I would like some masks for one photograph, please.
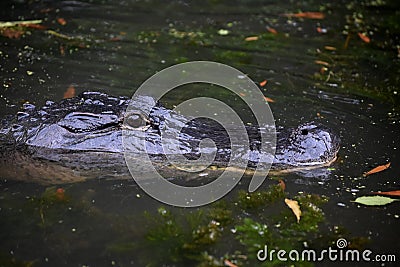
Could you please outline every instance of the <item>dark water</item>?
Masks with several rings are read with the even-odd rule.
[[[256,82],[269,81],[262,89],[263,93],[274,100],[270,105],[278,125],[294,126],[311,120],[319,121],[338,132],[342,141],[339,158],[324,178],[293,174],[283,176],[289,196],[314,193],[329,197],[329,202],[322,207],[326,217],[323,226],[326,236],[338,228],[345,229],[344,238],[363,237],[368,241],[363,245],[375,253],[395,254],[399,262],[399,203],[378,207],[359,206],[351,201],[370,192],[400,190],[399,118],[397,93],[399,84],[398,33],[398,6],[389,2],[385,4],[375,1],[322,3],[318,1],[289,1],[284,3],[269,1],[164,1],[94,1],[3,1],[0,5],[1,21],[41,19],[46,27],[64,35],[60,37],[39,29],[31,29],[18,39],[0,38],[0,70],[1,76],[0,115],[13,114],[27,101],[40,106],[48,99],[56,101],[62,99],[65,91],[72,85],[78,93],[89,90],[101,91],[113,95],[131,95],[147,78],[166,67],[186,61],[205,60],[221,62],[239,69]],[[46,187],[32,183],[17,182],[0,176],[0,226],[1,230],[0,255],[2,265],[31,263],[35,266],[144,266],[161,252],[140,249],[140,245],[145,239],[147,221],[144,212],[156,213],[161,204],[146,196],[132,181],[111,181],[97,180],[63,186],[69,201],[58,204],[46,201]],[[228,92],[206,85],[201,91],[196,87],[188,87],[170,94],[163,100],[167,106],[198,95],[207,95],[231,101]],[[327,16],[323,19],[289,18],[281,15],[300,11],[321,11]],[[386,171],[363,178],[362,172],[391,161],[391,167]],[[221,246],[216,253],[217,258],[242,248],[233,241],[231,247]],[[115,244],[127,238],[137,246],[116,252]],[[155,265],[194,265],[193,261],[177,261],[173,264],[164,261]],[[365,43],[356,34],[366,31],[373,41]],[[192,214],[195,210],[167,208],[180,214]],[[244,41],[248,36],[259,36],[257,41]],[[269,179],[259,191],[276,182]],[[352,34],[345,50],[347,32]],[[65,26],[56,21],[60,18],[66,19]],[[268,31],[268,27],[276,29],[277,35]],[[233,199],[236,189],[226,200]],[[244,217],[246,212],[232,216]]]

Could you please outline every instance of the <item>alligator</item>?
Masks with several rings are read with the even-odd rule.
[[[177,176],[176,170],[167,164],[168,158],[161,142],[161,130],[167,130],[172,125],[182,124],[184,120],[180,115],[156,102],[150,96],[137,96],[132,99],[123,96],[117,97],[98,92],[85,92],[76,97],[64,99],[58,102],[48,101],[41,108],[27,102],[16,115],[11,115],[3,119],[0,126],[0,167],[2,179],[13,179],[36,182],[43,184],[55,184],[75,182],[91,178],[130,177],[124,157],[123,132],[128,131],[138,138],[146,138],[147,152],[153,161],[164,173],[166,178]],[[276,150],[272,161],[271,172],[286,172],[327,166],[336,160],[340,142],[339,137],[328,128],[318,122],[306,122],[294,128],[276,127]],[[206,119],[191,120],[178,135],[180,148],[187,159],[197,160],[201,153],[199,146],[200,142],[206,138],[213,140],[216,147],[211,149],[216,157],[208,170],[220,170],[227,166],[231,156],[229,137],[221,125]],[[247,163],[247,169],[251,171],[258,167],[262,157],[256,153],[260,146],[260,132],[263,128],[249,125],[245,127],[249,137],[249,145],[253,153],[243,155]],[[153,107],[147,117],[142,111],[149,106]],[[128,105],[135,107],[135,111],[126,112]],[[135,144],[130,149],[135,150]]]

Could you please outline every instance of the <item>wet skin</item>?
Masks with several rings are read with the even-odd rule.
[[[208,147],[199,149],[200,142],[206,138],[213,140],[216,146],[208,148],[215,154],[213,165],[225,166],[232,156],[229,137],[225,130],[219,124],[203,119],[191,120],[178,134],[179,151],[164,151],[161,140],[161,131],[175,131],[176,126],[184,123],[187,119],[160,105],[155,103],[151,97],[139,96],[132,100],[125,97],[113,97],[99,92],[87,92],[76,97],[63,100],[57,103],[49,101],[41,109],[29,104],[24,105],[23,110],[13,116],[3,119],[0,134],[1,153],[3,165],[10,165],[10,158],[18,158],[31,163],[31,158],[52,163],[60,163],[65,167],[64,172],[69,168],[76,169],[105,169],[113,167],[116,174],[121,173],[118,168],[125,165],[123,158],[124,147],[122,143],[122,137],[123,131],[130,133],[134,141],[146,139],[146,149],[152,160],[160,162],[166,161],[166,153],[181,153],[188,159],[196,160],[200,157],[201,151],[207,151]],[[265,127],[246,126],[250,147],[246,152],[240,155],[250,168],[262,168],[263,159],[272,163],[272,170],[286,172],[302,169],[323,167],[331,164],[336,158],[339,147],[339,138],[328,128],[318,123],[309,122],[290,129],[276,128],[276,150],[275,155],[264,155],[260,148],[260,133]],[[129,148],[133,153],[141,153],[133,143]],[[142,111],[154,106],[149,115],[145,115]],[[126,113],[126,109],[129,103],[136,108]],[[26,168],[36,168],[32,166]]]

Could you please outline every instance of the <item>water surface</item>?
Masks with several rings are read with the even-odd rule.
[[[1,3],[1,21],[41,19],[46,27],[62,35],[57,35],[38,29],[31,29],[18,39],[1,37],[0,50],[0,69],[2,85],[0,91],[0,115],[13,114],[26,102],[41,106],[49,99],[55,101],[62,99],[68,87],[74,86],[77,94],[84,91],[100,91],[112,95],[130,95],[150,76],[167,67],[178,63],[197,60],[207,60],[221,62],[237,68],[259,83],[266,80],[267,84],[260,87],[264,94],[275,101],[270,103],[277,125],[292,126],[312,120],[321,122],[337,132],[342,142],[338,160],[323,174],[289,174],[278,178],[284,179],[289,197],[304,194],[326,195],[330,200],[321,207],[326,217],[321,226],[321,238],[343,229],[340,236],[350,240],[357,237],[365,241],[361,247],[370,249],[376,253],[396,254],[399,260],[399,203],[394,203],[381,207],[365,207],[352,202],[356,197],[379,191],[399,190],[399,120],[397,95],[399,82],[398,37],[399,27],[394,21],[399,12],[398,4],[375,1],[350,2],[290,1],[284,3],[269,1],[135,1],[94,1],[5,1]],[[32,262],[34,266],[142,266],[153,261],[151,250],[143,252],[139,245],[145,242],[148,221],[144,213],[156,214],[161,204],[145,195],[132,180],[114,181],[100,179],[60,186],[65,192],[69,201],[54,204],[54,199],[47,203],[45,198],[58,190],[29,182],[18,182],[0,175],[0,224],[1,228],[0,259],[6,263]],[[184,87],[166,96],[163,103],[170,107],[194,96],[207,95],[235,103],[235,98],[223,89],[205,85]],[[230,236],[224,238],[225,245],[219,245],[210,249],[218,259],[243,247]],[[301,11],[323,12],[325,19],[313,19],[290,17],[282,15]],[[154,265],[183,266],[197,264],[196,260],[171,259]],[[391,161],[391,167],[386,171],[366,177],[361,176],[366,170]],[[180,216],[186,216],[203,209],[181,209],[165,207]],[[235,201],[235,194],[240,189],[247,189],[245,182],[223,201]],[[365,32],[372,38],[369,44],[358,38],[358,32]],[[117,249],[117,245],[127,239],[135,245]],[[277,180],[269,179],[259,190],[265,190]],[[247,212],[231,215],[235,218],[245,218]],[[246,37],[257,37],[252,41],[246,41]],[[60,17],[66,21],[65,25],[60,24]],[[154,257],[161,252],[154,248]],[[351,37],[346,45],[348,33]]]

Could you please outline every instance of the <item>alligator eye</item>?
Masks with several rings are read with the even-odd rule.
[[[308,134],[308,130],[306,129],[302,129],[301,132],[302,135],[307,135]]]
[[[146,126],[149,122],[149,121],[143,114],[139,113],[132,113],[125,117],[124,122],[127,125],[133,128],[140,128]]]

